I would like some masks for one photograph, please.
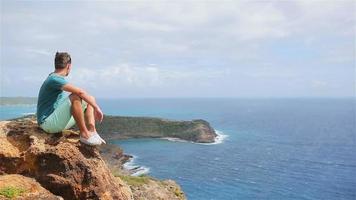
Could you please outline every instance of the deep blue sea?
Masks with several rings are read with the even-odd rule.
[[[219,132],[228,136],[221,144],[205,145],[187,142],[178,142],[159,139],[133,139],[118,141],[108,141],[123,147],[126,153],[136,155],[131,165],[139,165],[150,175],[164,179],[172,179],[179,183],[190,200],[280,199],[286,200],[293,199],[319,199],[323,200],[356,199],[356,100],[351,98],[288,98],[280,99],[196,98],[185,99],[126,99],[110,100],[98,99],[105,114],[136,116],[153,116],[180,120],[205,119]],[[35,106],[2,106],[0,111],[1,119],[11,118],[27,113],[35,112]]]

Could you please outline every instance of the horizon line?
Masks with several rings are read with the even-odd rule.
[[[95,97],[98,99],[109,99],[107,100],[114,99],[193,99],[191,98],[202,99],[204,98],[209,99],[228,99],[226,98],[235,99],[248,99],[255,98],[253,99],[259,98],[264,99],[271,98],[269,99],[286,98],[356,98],[356,96],[211,96],[203,97],[205,96],[199,97],[190,96],[182,97],[172,97],[166,96],[168,97]],[[38,97],[30,96],[0,96],[0,98],[36,98]]]

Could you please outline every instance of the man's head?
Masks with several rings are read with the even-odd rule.
[[[71,69],[71,56],[66,52],[57,52],[55,56],[55,60],[54,62],[56,71],[57,70],[64,70],[66,71],[66,75],[67,77]]]

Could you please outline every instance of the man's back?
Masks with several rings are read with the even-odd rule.
[[[38,124],[40,124],[51,114],[64,98],[64,93],[62,89],[61,91],[61,87],[67,83],[69,82],[62,76],[55,73],[51,73],[46,79],[43,83],[40,89],[38,97],[37,108],[37,118]]]
[[[105,142],[96,131],[95,124],[95,120],[101,122],[103,118],[103,114],[94,97],[85,92],[84,90],[68,83],[68,82],[64,77],[68,76],[71,70],[72,65],[71,56],[66,52],[57,52],[54,59],[55,71],[48,76],[41,86],[38,97],[37,108],[37,122],[41,129],[48,133],[57,133],[70,128],[77,124],[80,131],[80,141],[85,144],[90,145],[100,145]],[[71,93],[68,97],[64,95],[64,91]]]

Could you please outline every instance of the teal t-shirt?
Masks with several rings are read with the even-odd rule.
[[[42,85],[39,92],[37,106],[37,112],[36,112],[38,124],[42,124],[47,117],[52,113],[65,97],[64,91],[60,89],[64,85],[68,83],[68,81],[62,76],[55,73],[50,73]]]

